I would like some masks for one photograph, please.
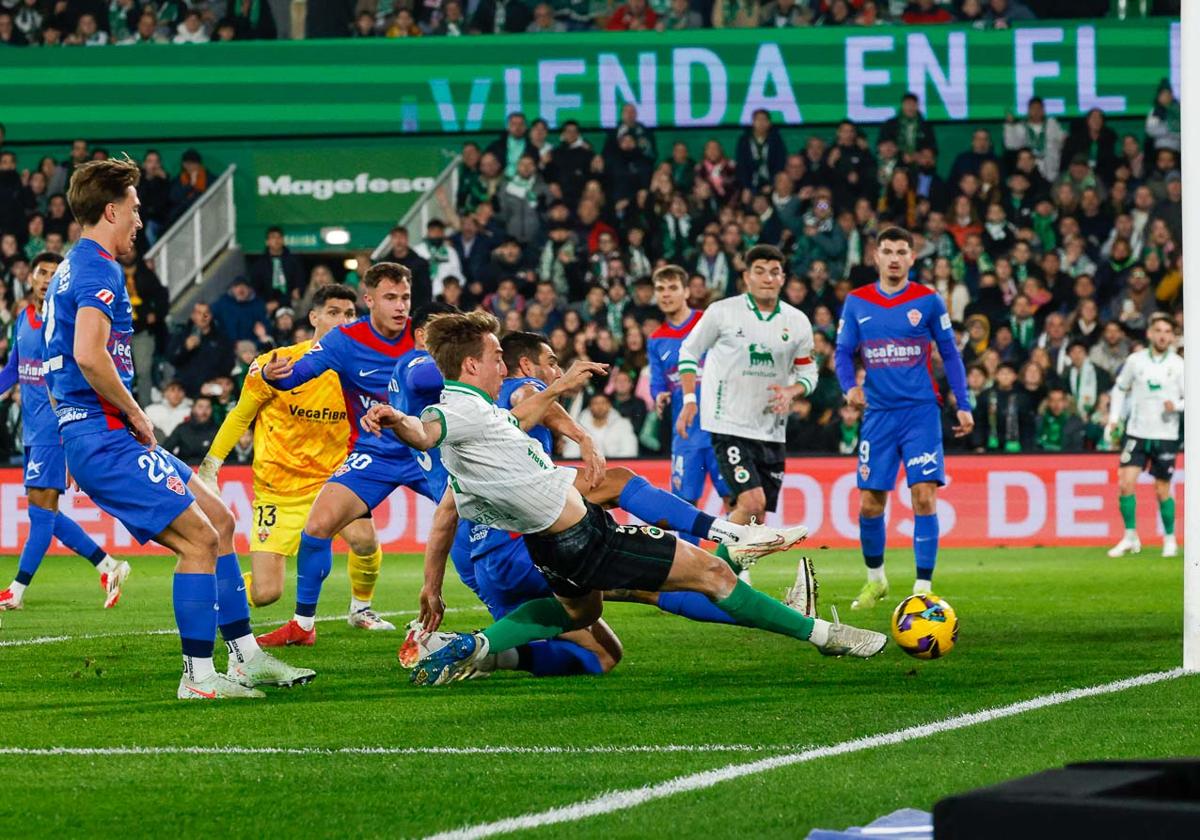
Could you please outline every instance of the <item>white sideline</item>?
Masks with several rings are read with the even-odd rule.
[[[658,784],[611,792],[569,805],[491,822],[467,826],[429,836],[426,840],[470,840],[575,821],[628,809],[652,801],[691,791],[706,789],[720,783],[818,759],[898,744],[1029,712],[1087,697],[1108,694],[1177,678],[1186,674],[1182,667],[1089,687],[1053,693],[1009,705],[956,716],[932,723],[915,726],[888,733],[860,738],[742,764],[733,764],[707,771],[674,778]]]
[[[70,641],[143,636],[178,635],[178,628],[162,628],[164,629],[135,630],[115,632],[31,637],[22,639],[0,640],[0,648],[50,644]],[[391,617],[417,615],[417,610],[380,611],[375,614],[381,617]],[[445,609],[445,614],[480,611],[486,609],[483,605],[470,607]],[[347,618],[346,614],[316,617],[315,622],[343,621]],[[272,626],[278,622],[257,622],[252,626],[261,627]]]
[[[175,746],[63,747],[28,748],[14,747],[0,748],[0,755],[41,756],[153,756],[176,755],[272,755],[305,756],[363,755],[374,756],[435,755],[531,755],[709,753],[749,753],[784,752],[796,749],[798,745],[704,744],[667,744],[663,745],[601,745],[574,747],[570,746],[487,746],[465,747],[348,747],[332,748],[223,746],[203,747]]]

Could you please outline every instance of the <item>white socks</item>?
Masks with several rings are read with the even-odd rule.
[[[118,561],[110,556],[106,556],[102,561],[96,565],[97,572],[100,574],[107,574],[115,571],[118,565]]]
[[[24,591],[26,590],[27,586],[26,584],[19,583],[14,580],[8,587],[16,600],[18,601],[22,600]]]
[[[353,614],[371,607],[371,601],[362,601],[356,598],[352,597],[350,604],[350,613]]]
[[[708,539],[721,544],[740,541],[744,537],[748,526],[735,523],[729,520],[721,519],[715,519],[707,535]]]
[[[200,683],[216,674],[212,657],[195,657],[183,655],[183,673],[185,678],[192,683]]]
[[[1125,540],[1132,542],[1140,542],[1136,529],[1125,529]]]
[[[293,616],[293,620],[305,631],[309,631],[313,629],[315,625],[315,616],[302,616],[297,614]]]
[[[254,635],[248,634],[233,640],[225,640],[230,659],[239,663],[244,663],[256,657],[261,651]]]
[[[880,566],[876,568],[867,567],[868,581],[878,583],[886,583],[886,579],[883,566]]]
[[[927,594],[932,592],[932,587],[931,580],[918,579],[915,580],[913,590],[913,594]]]
[[[832,625],[829,621],[819,619],[814,619],[814,624],[812,632],[808,640],[813,644],[819,647],[824,645],[828,642],[830,629]]]

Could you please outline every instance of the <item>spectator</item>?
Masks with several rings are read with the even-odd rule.
[[[210,379],[228,373],[232,368],[234,356],[232,344],[215,325],[210,306],[206,303],[196,302],[193,306],[189,322],[179,326],[172,337],[168,351],[169,358],[176,370],[176,377],[182,384],[188,396],[194,398],[199,395],[201,385]]]
[[[669,31],[694,30],[704,28],[703,19],[699,12],[691,9],[689,0],[670,0],[667,10],[660,16],[656,27],[658,31]],[[794,5],[795,0],[783,0]]]
[[[778,129],[772,123],[769,112],[764,109],[757,109],[752,116],[752,123],[739,138],[736,150],[736,179],[741,186],[753,193],[765,193],[773,184],[776,174],[782,172],[786,163],[787,151]]]
[[[169,224],[174,224],[208,188],[213,180],[213,176],[204,166],[200,154],[194,149],[188,149],[182,155],[182,169],[178,177],[172,183],[169,192],[169,201],[170,209]]]
[[[915,0],[906,5],[902,14],[902,21],[909,25],[925,25],[950,23],[954,21],[954,17],[948,9],[937,4],[936,0]]]
[[[231,464],[244,466],[248,466],[252,465],[254,460],[253,443],[253,429],[247,429],[241,436],[225,460],[225,464]]]
[[[638,441],[636,432],[630,421],[613,410],[612,403],[608,395],[602,392],[596,392],[588,399],[587,408],[582,411],[577,419],[581,427],[590,434],[599,452],[608,458],[632,458],[638,455]],[[563,458],[579,458],[579,447],[574,441],[566,440],[563,445]]]
[[[609,387],[607,391],[616,414],[626,419],[630,424],[635,433],[642,429],[648,414],[648,406],[635,392],[635,383],[636,371],[632,373],[624,368],[618,368],[613,371]],[[639,331],[629,335],[642,335]]]
[[[994,385],[983,392],[974,410],[975,428],[971,436],[977,451],[1008,452],[1018,452],[1031,450],[1035,432],[1035,407],[1029,404],[1030,397],[1024,389],[1014,388],[1017,381],[1017,369],[1010,363],[1001,363],[997,368]]]
[[[568,207],[576,206],[583,192],[584,187],[597,165],[597,158],[590,145],[581,135],[578,123],[570,119],[563,124],[560,135],[560,141],[551,152],[546,174],[551,194],[554,198],[565,202]]]
[[[209,35],[202,21],[200,13],[194,7],[185,12],[183,21],[178,26],[172,42],[176,44],[202,44],[210,42]]]
[[[168,37],[160,30],[158,17],[153,10],[147,7],[142,12],[138,18],[135,31],[118,43],[124,45],[157,44],[169,43]]]
[[[986,24],[996,29],[1007,29],[1016,23],[1035,20],[1035,15],[1019,0],[989,0],[983,18]]]
[[[214,420],[212,398],[208,396],[199,396],[194,401],[187,420],[179,424],[163,443],[163,448],[186,463],[193,466],[198,465],[204,458],[219,428],[219,424]]]
[[[546,207],[549,191],[537,167],[537,159],[531,155],[523,155],[518,160],[515,174],[505,178],[498,193],[498,218],[504,226],[507,235],[516,239],[525,247],[534,244],[542,236],[541,211]]]
[[[612,31],[641,31],[654,30],[658,22],[658,16],[654,10],[649,7],[646,0],[627,0],[627,2],[620,6],[609,20],[605,28]]]
[[[135,373],[134,393],[139,403],[144,406],[151,402],[156,357],[166,351],[166,321],[169,310],[169,295],[157,275],[134,249],[119,258],[130,302],[133,309],[134,333],[130,343]]]
[[[432,293],[435,297],[442,294],[445,278],[451,276],[463,278],[463,268],[457,251],[448,244],[445,235],[445,224],[439,219],[430,219],[427,224],[426,237],[414,247],[413,252],[428,262],[432,287]]]
[[[1152,140],[1155,149],[1167,148],[1177,152],[1181,151],[1181,110],[1179,102],[1175,97],[1169,79],[1165,78],[1160,82],[1156,95],[1154,106],[1145,121],[1145,135]]]
[[[536,162],[536,150],[532,148],[527,136],[527,121],[524,113],[514,112],[508,117],[506,133],[489,145],[486,151],[492,155],[498,163],[503,175],[510,178],[516,175],[518,162],[521,157],[531,154]],[[484,163],[481,158],[481,172]]]
[[[1150,286],[1150,281],[1146,269],[1138,264],[1128,271],[1125,287],[1117,297],[1111,302],[1108,317],[1119,322],[1128,331],[1143,332],[1148,325],[1150,316],[1157,310],[1157,301]]]
[[[265,0],[228,0],[224,17],[233,23],[239,40],[274,40],[277,36],[276,27],[269,3]]]
[[[553,8],[549,3],[543,2],[535,6],[533,12],[533,21],[525,30],[530,33],[558,33],[568,31],[565,23],[555,18]]]
[[[1101,340],[1094,345],[1089,352],[1089,359],[1097,368],[1106,372],[1112,377],[1116,377],[1118,371],[1130,354],[1131,346],[1128,338],[1121,324],[1116,321],[1108,321],[1101,330]]]
[[[914,160],[918,149],[926,147],[937,150],[937,143],[933,128],[919,111],[919,101],[913,93],[906,93],[902,99],[899,114],[885,122],[880,129],[879,143],[890,141],[895,143],[904,163],[911,164]]]
[[[1046,116],[1044,102],[1040,97],[1033,97],[1028,101],[1026,119],[1018,122],[1011,114],[1007,114],[1004,132],[1004,148],[1011,153],[1028,148],[1042,177],[1048,182],[1054,182],[1058,177],[1062,149],[1066,135],[1056,119]]]
[[[166,227],[170,211],[170,202],[171,180],[163,168],[160,153],[152,149],[147,151],[143,159],[141,179],[138,186],[138,195],[141,202],[140,214],[144,224],[143,234],[147,245],[153,245]]]
[[[164,439],[171,435],[175,430],[191,413],[192,401],[187,398],[183,384],[177,380],[173,380],[165,385],[162,392],[162,400],[148,404],[145,411],[156,432],[156,437]]]
[[[1105,182],[1110,181],[1116,165],[1116,134],[1106,123],[1105,115],[1099,108],[1092,108],[1084,118],[1075,121],[1062,147],[1062,157],[1069,161],[1081,156],[1094,176]]]
[[[305,272],[302,260],[286,247],[283,229],[277,226],[267,228],[264,254],[255,259],[251,266],[251,280],[255,290],[261,299],[281,305],[298,301],[305,287]]]
[[[24,32],[18,27],[11,11],[5,8],[0,8],[0,46],[18,47],[27,46],[29,42]]]
[[[256,340],[263,344],[262,340],[266,335],[268,317],[265,302],[256,295],[253,287],[244,276],[238,275],[232,281],[226,292],[212,306],[212,314],[218,328],[228,341]]]
[[[814,14],[810,4],[801,0],[773,0],[763,6],[760,13],[759,25],[764,27],[777,28],[786,28],[808,26],[814,22]]]
[[[844,455],[858,453],[861,429],[862,409],[844,403],[838,410],[838,420],[825,425],[822,429],[820,442],[822,451]]]
[[[1084,422],[1077,413],[1071,411],[1070,400],[1063,387],[1055,386],[1050,389],[1045,401],[1038,414],[1036,424],[1036,447],[1038,451],[1049,452],[1082,452],[1085,429]]]
[[[493,241],[490,235],[482,230],[474,214],[461,217],[460,230],[450,237],[450,244],[457,256],[461,274],[457,275],[468,284],[482,282],[487,272]],[[449,275],[443,275],[443,285]]]
[[[432,283],[430,272],[430,263],[409,247],[408,231],[406,227],[398,225],[393,227],[389,235],[391,248],[382,260],[401,264],[408,268],[411,274],[412,306],[414,310],[431,302],[433,298]]]

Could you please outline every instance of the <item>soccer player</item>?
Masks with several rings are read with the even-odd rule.
[[[963,363],[956,346],[950,318],[942,298],[931,289],[908,280],[915,258],[911,233],[896,226],[880,231],[877,242],[878,282],[855,290],[847,297],[839,324],[835,355],[837,375],[848,404],[865,409],[860,435],[857,484],[860,490],[860,540],[869,578],[851,608],[871,609],[889,592],[883,566],[886,531],[884,515],[888,493],[894,488],[900,463],[904,464],[914,515],[913,542],[916,565],[915,595],[930,593],[940,531],[936,510],[936,491],[945,481],[941,418],[941,397],[931,372],[933,346],[936,342],[957,406],[955,437],[968,435],[974,425]],[[856,385],[855,358],[860,358],[865,371],[865,386]]]
[[[365,419],[368,432],[388,427],[418,450],[440,446],[451,487],[438,508],[443,523],[452,523],[459,516],[522,534],[534,564],[545,577],[556,597],[530,600],[479,634],[458,634],[451,643],[422,660],[410,675],[415,684],[438,685],[464,676],[482,657],[592,625],[602,616],[604,589],[700,591],[739,623],[809,641],[826,654],[871,657],[886,645],[886,635],[810,618],[740,582],[726,563],[654,526],[619,526],[597,505],[585,501],[575,485],[575,470],[554,465],[549,455],[524,432],[540,421],[553,401],[605,367],[580,361],[556,383],[521,402],[511,414],[494,403],[506,371],[498,338],[499,324],[491,314],[447,315],[430,322],[425,335],[429,350],[447,380],[441,402],[416,419],[387,407],[372,408]],[[438,628],[444,612],[440,591],[453,530],[444,524],[429,534],[420,619],[429,631]]]
[[[22,609],[24,593],[38,569],[53,537],[92,563],[99,573],[101,586],[105,591],[104,608],[114,607],[121,596],[121,586],[130,573],[130,565],[109,556],[69,517],[58,511],[59,496],[66,490],[67,477],[66,462],[56,416],[50,402],[43,372],[44,351],[42,309],[50,281],[63,257],[49,251],[35,257],[30,274],[33,302],[18,314],[15,330],[15,341],[4,369],[0,371],[0,394],[6,391],[19,381],[24,451],[24,474],[30,525],[29,535],[21,551],[16,577],[7,589],[0,591],[0,611]]]
[[[258,638],[264,646],[312,645],[316,639],[315,614],[323,582],[332,568],[332,538],[357,519],[367,516],[401,485],[436,501],[411,450],[394,436],[359,436],[359,421],[373,405],[388,405],[389,385],[397,361],[414,347],[410,320],[411,276],[408,267],[385,261],[368,268],[362,280],[368,315],[332,330],[297,360],[275,353],[262,369],[263,381],[279,391],[294,391],[329,370],[337,374],[344,395],[350,431],[350,454],[319,491],[301,534],[297,557],[297,596],[294,617],[281,627]],[[369,601],[355,598],[351,603],[351,622],[368,630],[394,630],[395,626],[376,615]],[[371,574],[377,576],[383,557],[377,541],[373,541]]]
[[[198,474],[218,493],[218,471],[229,453],[252,422],[254,426],[254,498],[250,538],[252,571],[245,576],[250,603],[260,607],[274,602],[282,595],[287,557],[296,555],[305,521],[320,488],[346,458],[349,438],[345,401],[336,372],[326,371],[307,386],[290,391],[276,391],[263,381],[261,370],[271,357],[265,353],[251,364],[238,403],[225,419],[199,469]],[[356,319],[356,292],[347,286],[335,284],[320,288],[314,295],[309,320],[314,329],[314,339],[276,350],[287,358],[298,359],[333,329]],[[348,564],[353,595],[369,604],[378,568],[375,558],[378,544],[371,518],[355,519],[340,532],[350,545]],[[347,617],[351,626],[372,626],[378,619],[361,610],[351,610]]]
[[[702,495],[706,477],[712,481],[713,486],[724,499],[730,496],[730,491],[720,473],[709,433],[703,429],[695,416],[684,434],[676,428],[684,402],[679,370],[679,354],[681,345],[699,321],[702,313],[687,306],[687,272],[676,264],[659,267],[652,275],[657,304],[665,317],[664,323],[649,339],[647,349],[651,377],[650,388],[659,417],[663,416],[669,403],[672,412],[671,489],[676,495],[695,505]]]
[[[1141,544],[1136,527],[1136,480],[1144,469],[1153,477],[1164,534],[1162,557],[1175,557],[1178,552],[1175,530],[1175,505],[1171,484],[1180,442],[1180,420],[1184,407],[1184,366],[1182,358],[1173,350],[1174,325],[1169,315],[1157,313],[1151,317],[1147,331],[1148,347],[1130,355],[1119,373],[1112,391],[1106,434],[1111,440],[1128,402],[1129,414],[1120,448],[1118,479],[1119,507],[1125,527],[1124,537],[1107,553],[1112,558],[1141,552]]]
[[[179,556],[173,582],[173,602],[183,653],[183,671],[176,695],[180,700],[264,697],[254,684],[293,685],[310,681],[315,675],[312,670],[292,668],[260,650],[250,629],[249,608],[233,543],[233,515],[220,499],[182,462],[156,444],[152,425],[131,394],[133,311],[118,258],[131,252],[141,223],[136,187],[141,170],[127,157],[88,162],[74,169],[67,197],[72,213],[82,226],[82,236],[55,273],[45,307],[46,374],[69,469],[80,488],[142,543],[153,540]],[[218,625],[230,651],[227,675],[215,672],[212,655]]]
[[[808,317],[779,298],[785,279],[783,254],[774,246],[760,245],[747,250],[743,278],[747,293],[711,304],[692,328],[677,351],[681,406],[674,425],[677,437],[688,442],[697,414],[697,389],[702,358],[707,381],[699,406],[700,428],[710,434],[718,468],[734,500],[730,519],[736,522],[764,522],[767,512],[776,510],[786,468],[786,420],[794,398],[811,394],[817,382],[817,367],[813,360],[813,332]],[[796,588],[814,594],[816,585],[803,585],[812,579],[811,563],[802,557],[798,570]],[[728,549],[719,545],[716,555],[729,560]],[[795,601],[803,609],[815,609],[815,605]]]

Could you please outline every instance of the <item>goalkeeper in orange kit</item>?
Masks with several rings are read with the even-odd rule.
[[[252,572],[246,575],[248,596],[253,607],[271,604],[282,595],[287,557],[296,555],[305,520],[320,489],[347,457],[349,434],[344,398],[337,374],[329,371],[294,391],[277,391],[262,381],[261,369],[271,354],[256,359],[248,372],[238,404],[224,421],[199,470],[200,477],[216,488],[218,470],[242,434],[254,423],[254,500],[250,536]],[[395,626],[377,616],[370,606],[383,557],[370,516],[354,521],[340,533],[350,546],[348,565],[353,597],[348,621],[353,626],[371,630],[392,630]],[[331,330],[356,318],[356,293],[348,287],[334,284],[317,290],[309,318],[315,332],[315,339],[273,351],[274,355],[298,359]]]

